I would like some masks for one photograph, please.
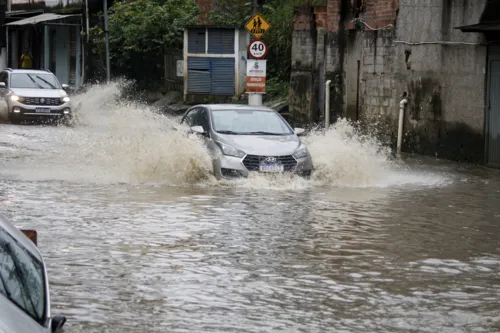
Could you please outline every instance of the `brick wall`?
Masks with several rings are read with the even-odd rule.
[[[340,17],[341,1],[343,0],[328,0],[327,7],[327,29],[328,31],[333,32],[338,31],[340,21]]]
[[[315,6],[314,8],[314,12],[316,23],[316,27],[319,28],[327,28],[327,7],[325,6]]]
[[[345,15],[344,20],[345,28],[349,30],[355,29],[355,24],[352,19],[356,18],[356,17],[363,21],[371,27],[375,29],[384,27],[390,24],[395,24],[397,16],[397,11],[400,5],[400,0],[328,0],[327,9],[327,25],[328,31],[334,32],[338,30],[341,18],[341,10],[345,7]],[[365,30],[371,30],[366,26],[364,26]],[[356,11],[359,7],[362,11]]]
[[[210,23],[207,18],[207,13],[211,10],[212,6],[212,0],[195,0],[197,4],[201,11],[199,18],[200,23],[205,24]]]

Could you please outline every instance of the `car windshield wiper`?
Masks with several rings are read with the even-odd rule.
[[[35,77],[41,80],[51,87],[52,89],[56,89],[56,87],[46,80],[40,77],[41,76],[37,76]]]
[[[36,82],[30,74],[27,74],[27,75],[35,85],[41,89],[44,89],[41,85]]]
[[[265,131],[256,131],[252,132],[246,132],[241,134],[254,135],[272,135],[279,136],[286,135],[282,133],[267,132]]]
[[[236,135],[243,134],[241,133],[228,130],[221,130],[216,132],[222,134],[227,134]]]

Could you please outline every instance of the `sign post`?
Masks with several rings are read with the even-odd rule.
[[[246,91],[248,94],[248,104],[258,106],[262,105],[262,97],[266,90],[266,69],[267,61],[264,59],[269,51],[266,43],[260,39],[270,28],[269,24],[261,15],[257,13],[246,23],[245,27],[256,39],[251,42],[248,46],[248,53],[252,59],[247,59],[247,68]]]
[[[248,101],[249,105],[253,105],[257,106],[262,105],[262,96],[266,91],[266,64],[267,60],[248,60],[247,63],[246,90],[249,95],[249,99]]]

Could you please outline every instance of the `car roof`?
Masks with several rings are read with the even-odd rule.
[[[27,237],[10,222],[7,218],[0,214],[0,227],[5,230],[34,256],[43,263],[43,259],[38,249],[32,241]]]
[[[205,107],[213,111],[230,111],[234,110],[263,111],[269,111],[271,112],[276,111],[268,107],[264,106],[256,106],[241,104],[202,104],[197,106]]]

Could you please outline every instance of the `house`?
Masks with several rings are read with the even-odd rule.
[[[500,92],[500,45],[497,41],[500,30],[500,0],[465,0],[461,1],[439,0],[328,0],[327,6],[297,7],[294,20],[290,112],[296,118],[308,122],[321,121],[324,110],[325,81],[331,79],[331,118],[342,117],[376,124],[392,143],[396,139],[399,104],[405,93],[409,101],[405,111],[403,151],[412,152],[496,166],[500,165],[500,100],[497,96]]]
[[[31,52],[33,59],[33,69],[47,69],[54,73],[62,84],[67,84],[75,88],[82,86],[85,81],[84,73],[85,59],[85,41],[82,35],[88,31],[87,15],[102,9],[102,1],[95,0],[91,1],[79,0],[36,0],[32,1],[18,0],[9,0],[1,13],[4,22],[1,34],[6,37],[0,39],[2,46],[0,60],[0,67],[19,68],[21,55],[27,50]]]

